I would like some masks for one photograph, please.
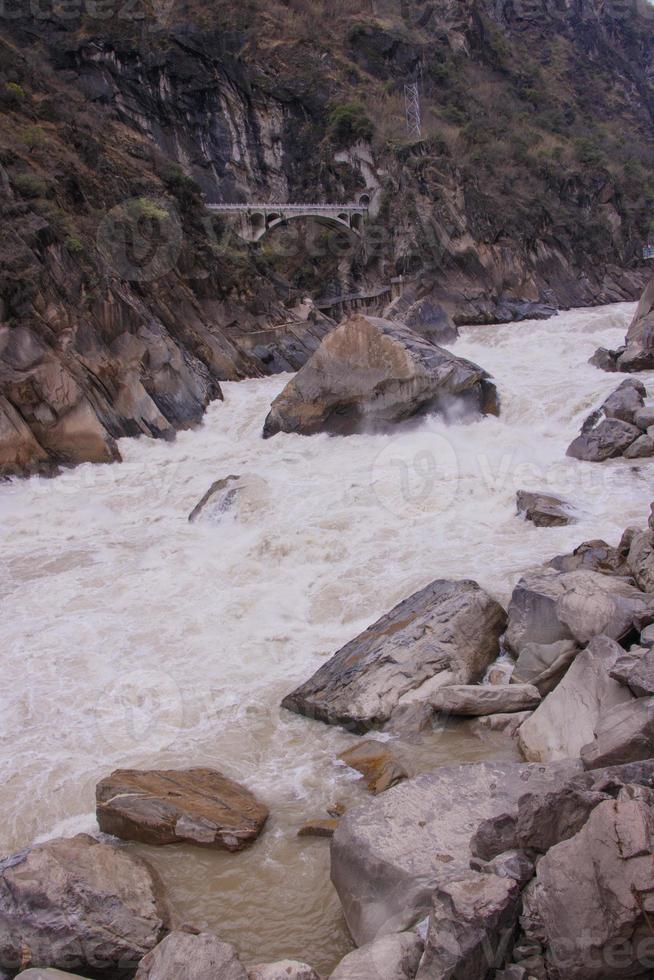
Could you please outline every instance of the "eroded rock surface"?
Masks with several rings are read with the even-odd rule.
[[[251,844],[260,835],[268,815],[268,810],[249,790],[215,770],[198,768],[187,770],[149,771],[117,770],[98,784],[96,792],[98,823],[102,831],[125,839],[160,845],[184,842],[237,851]]]
[[[426,699],[435,689],[450,684],[478,681],[499,652],[499,639],[506,621],[503,608],[471,580],[456,581],[441,579],[432,583],[399,604],[340,650],[306,682],[285,698],[281,704],[288,709],[328,723],[345,725],[358,733],[387,722],[396,708],[405,701]]]
[[[444,767],[403,782],[365,804],[348,811],[342,819],[332,844],[332,878],[342,904],[349,929],[358,944],[367,943],[381,935],[407,928],[423,918],[429,908],[433,891],[440,885],[468,872],[472,856],[471,842],[482,821],[499,814],[514,815],[520,797],[530,790],[558,786],[572,774],[581,770],[580,762],[547,765],[477,763]]]
[[[430,697],[430,703],[437,711],[464,716],[477,716],[519,712],[536,708],[542,699],[537,688],[529,684],[511,684],[502,686],[480,685],[454,685],[441,689]]]
[[[0,862],[0,967],[10,971],[29,966],[71,969],[107,976],[131,976],[142,958],[163,938],[169,922],[169,914],[158,876],[145,861],[107,844],[101,844],[86,834],[71,838],[59,838],[18,853]]]
[[[522,924],[527,936],[545,945],[548,976],[560,980],[604,980],[610,977],[626,976],[634,978],[650,976],[654,965],[650,922],[654,911],[654,817],[650,808],[639,801],[611,801],[598,804],[582,828],[574,837],[551,848],[538,864],[536,877],[525,891]]]
[[[454,421],[481,414],[498,414],[497,393],[487,373],[479,367],[431,343],[401,324],[355,314],[344,321],[326,337],[318,350],[287,385],[273,403],[264,425],[264,436],[269,437],[279,432],[289,432],[310,435],[321,431],[340,434],[381,429],[424,412],[437,412]]]
[[[134,980],[211,980],[216,977],[222,980],[248,980],[248,974],[238,956],[236,949],[230,944],[219,940],[215,935],[208,933],[193,934],[175,931],[171,933],[142,959]]]

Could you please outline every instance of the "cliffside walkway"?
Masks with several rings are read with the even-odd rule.
[[[288,203],[251,203],[225,204],[206,204],[207,210],[237,219],[237,229],[241,237],[248,241],[257,242],[266,234],[280,225],[295,219],[309,217],[328,225],[340,227],[357,236],[361,236],[364,222],[367,217],[369,201],[367,195],[363,195],[357,203],[352,202],[347,204],[311,203],[300,204]]]

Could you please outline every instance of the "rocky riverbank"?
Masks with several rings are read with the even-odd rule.
[[[314,831],[333,840],[310,845],[331,849],[332,876],[356,948],[329,972],[332,980],[463,978],[611,980],[616,976],[650,976],[653,857],[654,749],[652,658],[654,614],[654,531],[644,516],[614,543],[592,539],[535,567],[525,560],[507,604],[482,585],[481,561],[470,561],[470,578],[448,575],[407,591],[366,629],[351,629],[349,641],[285,698],[289,722],[321,730],[326,740],[338,725],[347,728],[349,745],[337,760],[362,774],[370,799],[344,808],[334,799],[329,815],[312,822]],[[234,980],[316,980],[315,964],[269,958],[272,962],[249,964],[237,944],[178,914],[162,877],[154,869],[157,851],[183,843],[201,852],[228,851],[234,866],[274,831],[275,812],[251,773],[247,787],[212,768],[108,769],[97,787],[98,825],[114,838],[62,837],[21,850],[0,863],[0,965],[9,976],[36,977],[47,968],[94,980],[211,980],[211,971]],[[522,751],[526,761],[451,764],[414,776],[406,763],[423,739],[445,734],[450,724],[462,725]],[[234,475],[214,482],[199,507],[179,509],[176,518],[187,534],[203,534],[230,515],[245,522],[260,503],[261,484]],[[518,495],[518,514],[506,514],[537,548],[567,525],[547,522],[574,513],[582,520],[584,501],[570,495],[554,515],[552,497]],[[649,407],[640,386],[621,386],[602,402],[601,422],[615,417],[640,432]],[[605,462],[570,461],[570,465],[590,467],[598,480],[603,467],[616,466],[627,480],[634,464],[615,455]],[[326,453],[322,443],[281,433],[260,445],[266,447],[286,438]],[[469,440],[475,425],[500,425],[503,416],[463,427]],[[525,509],[546,519],[522,523]],[[266,412],[257,411],[259,433]],[[138,858],[127,842],[139,842]]]

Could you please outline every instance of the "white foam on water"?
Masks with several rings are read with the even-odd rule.
[[[260,433],[269,405],[289,376],[223,385],[225,401],[212,404],[201,427],[178,435],[177,441],[121,440],[122,466],[81,466],[53,480],[16,481],[0,486],[2,645],[0,785],[4,853],[44,835],[89,827],[96,781],[116,767],[215,766],[247,785],[271,806],[270,828],[250,852],[228,856],[184,848],[163,849],[153,856],[183,917],[201,921],[241,946],[249,962],[292,954],[326,970],[348,944],[328,877],[328,848],[324,841],[296,841],[296,827],[335,800],[364,794],[335,756],[353,741],[346,733],[279,710],[281,697],[310,675],[333,651],[406,596],[436,577],[473,577],[504,602],[521,572],[592,537],[615,541],[628,523],[645,524],[652,496],[653,462],[616,460],[599,465],[567,459],[564,452],[587,414],[622,380],[586,364],[595,347],[619,345],[635,307],[624,305],[565,313],[549,321],[466,328],[453,350],[482,364],[496,378],[502,401],[502,416],[450,428],[433,416],[404,431],[340,438],[279,435],[264,442]],[[576,526],[538,529],[515,516],[515,491],[520,488],[561,492],[581,515]],[[214,481],[233,473],[254,476],[231,520],[188,524],[188,514]],[[456,739],[443,742],[439,763],[462,751]],[[466,757],[494,750],[479,743]]]

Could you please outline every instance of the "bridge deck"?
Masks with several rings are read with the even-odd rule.
[[[209,209],[217,211],[249,212],[253,211],[284,212],[332,212],[336,213],[351,212],[364,213],[368,211],[368,206],[353,203],[347,204],[334,204],[312,203],[303,204],[261,203],[248,203],[238,204],[206,204]]]

